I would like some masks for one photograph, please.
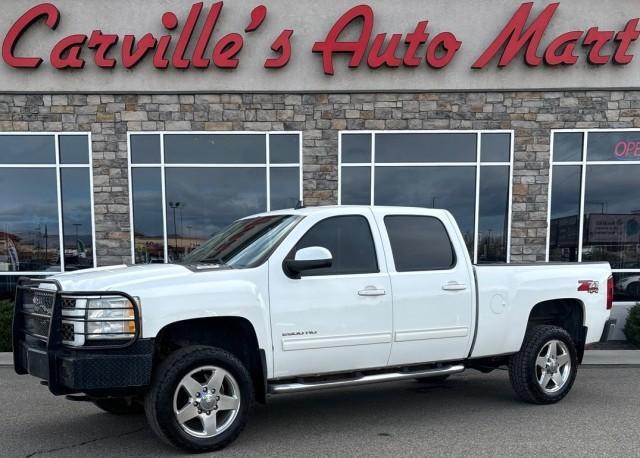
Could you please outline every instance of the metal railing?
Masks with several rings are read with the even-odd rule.
[[[13,330],[14,352],[23,336],[29,336],[45,344],[48,351],[65,347],[79,350],[124,348],[130,346],[140,337],[141,329],[140,311],[138,301],[126,293],[117,291],[87,291],[71,292],[63,291],[59,281],[48,279],[40,279],[20,278],[17,285]],[[133,322],[134,330],[125,332],[88,332],[88,324],[100,322]],[[131,303],[133,307],[77,307],[78,299],[85,299],[87,306],[90,299],[112,299],[123,298]],[[89,311],[108,311],[123,310],[132,310],[133,316],[121,319],[108,317],[89,319]],[[71,341],[78,335],[84,336],[84,340],[81,345],[72,345]],[[130,338],[123,341],[114,341],[113,336],[125,336]],[[88,343],[91,337],[96,339],[89,345]],[[50,290],[45,285],[54,285]],[[81,326],[75,326],[78,322]]]

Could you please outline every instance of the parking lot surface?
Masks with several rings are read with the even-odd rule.
[[[640,368],[582,367],[572,392],[561,403],[551,406],[535,406],[521,403],[513,396],[506,371],[499,371],[486,375],[471,371],[458,375],[441,385],[423,385],[412,381],[276,397],[266,406],[257,406],[246,430],[234,444],[216,456],[232,457],[261,456],[534,456],[640,456]],[[150,431],[143,416],[119,417],[104,413],[88,403],[67,401],[62,397],[53,397],[34,377],[16,376],[11,368],[0,368],[0,457],[16,457],[181,456],[179,452],[161,443]]]

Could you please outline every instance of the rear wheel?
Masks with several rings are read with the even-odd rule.
[[[253,400],[253,391],[249,372],[235,356],[221,349],[202,346],[195,346],[182,349],[169,356],[159,367],[145,402],[145,408],[148,420],[153,431],[167,442],[179,448],[193,452],[200,452],[220,450],[235,440],[245,426]]]
[[[574,383],[577,373],[577,360],[575,344],[566,330],[558,327],[545,325],[532,328],[527,334],[520,352],[511,357],[509,368],[510,379],[512,386],[519,398],[527,402],[539,404],[548,404],[557,402],[566,396]]]

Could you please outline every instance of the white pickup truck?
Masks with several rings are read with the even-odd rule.
[[[241,219],[191,253],[182,264],[118,266],[61,274],[45,279],[22,279],[18,286],[13,335],[16,372],[43,378],[53,394],[66,394],[70,399],[91,401],[107,412],[122,414],[145,411],[153,431],[170,444],[190,451],[217,451],[233,441],[245,426],[253,401],[263,402],[271,395],[396,380],[440,381],[469,367],[485,372],[507,365],[515,393],[526,402],[545,404],[560,401],[571,389],[586,344],[606,339],[615,322],[609,319],[614,285],[608,263],[473,266],[461,234],[450,212],[415,208],[357,206],[305,208],[261,214]]]

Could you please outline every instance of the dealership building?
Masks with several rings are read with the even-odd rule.
[[[602,0],[522,1],[464,0],[348,1],[275,0],[230,2],[161,0],[144,1],[5,0],[0,18],[0,37],[3,41],[0,69],[0,297],[11,296],[17,278],[116,264],[175,262],[235,219],[258,212],[294,207],[301,199],[306,206],[337,204],[405,205],[448,209],[456,217],[474,263],[609,261],[616,281],[614,313],[622,322],[631,306],[640,300],[640,23],[636,0],[617,0],[615,9]]]

